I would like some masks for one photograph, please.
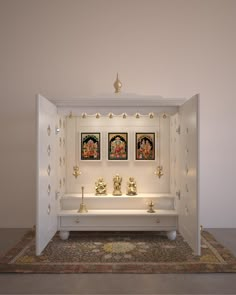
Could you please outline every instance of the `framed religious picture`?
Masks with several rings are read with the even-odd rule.
[[[81,136],[81,160],[101,160],[101,134],[99,133],[94,133],[88,132],[90,133],[83,133],[82,131]]]
[[[146,160],[155,160],[155,133],[153,132],[151,133],[135,133],[135,160],[141,160],[139,161]]]
[[[128,160],[128,133],[108,133],[108,160]]]

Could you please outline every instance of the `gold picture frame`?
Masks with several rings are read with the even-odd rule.
[[[135,135],[135,160],[140,161],[150,161],[155,160],[155,153],[156,155],[155,146],[155,132],[136,132]]]

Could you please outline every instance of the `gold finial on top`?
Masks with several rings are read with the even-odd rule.
[[[118,74],[117,72],[117,76],[116,80],[113,85],[115,89],[115,93],[120,93],[121,91],[122,84],[120,80],[119,79]]]

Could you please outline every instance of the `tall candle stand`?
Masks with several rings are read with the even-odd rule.
[[[84,205],[84,187],[83,186],[81,187],[82,191],[82,204],[81,202],[80,207],[78,211],[80,213],[87,213],[88,211],[86,205],[85,203]]]

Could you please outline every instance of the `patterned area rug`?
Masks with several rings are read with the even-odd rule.
[[[228,250],[218,243],[210,233],[203,231],[201,243],[202,253],[201,257],[193,255],[192,250],[178,233],[176,241],[169,241],[164,234],[157,232],[71,232],[70,238],[66,241],[62,241],[56,234],[43,252],[41,256],[35,256],[35,236],[33,231],[29,231],[16,246],[0,259],[0,272],[29,273],[82,273],[86,272],[93,273],[103,272],[108,273],[196,273],[223,272],[236,272],[236,259]]]

